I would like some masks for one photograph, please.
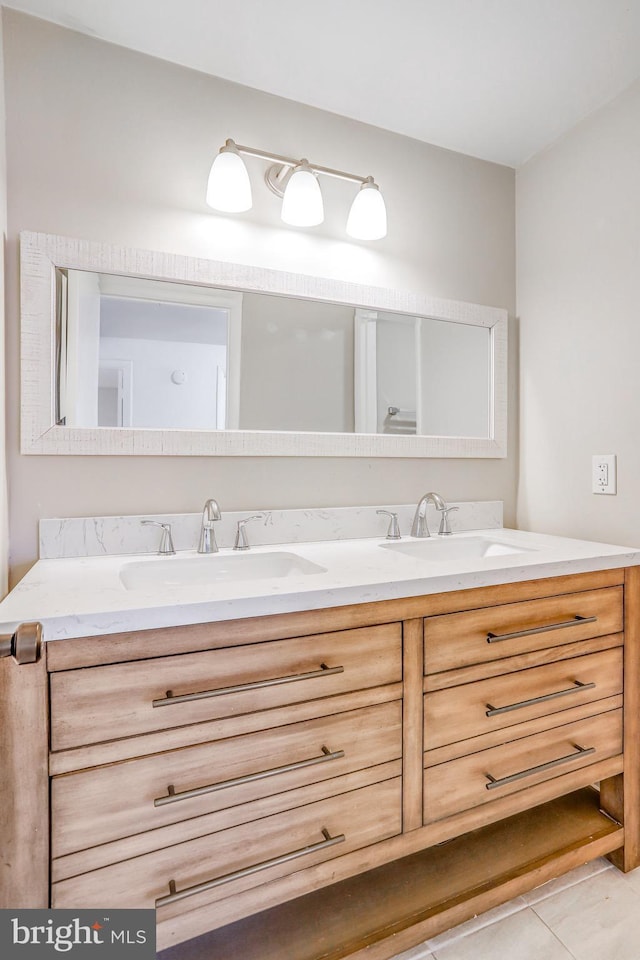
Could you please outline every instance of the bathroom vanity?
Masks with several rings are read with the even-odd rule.
[[[29,607],[43,623],[45,640],[34,662],[0,661],[2,749],[9,775],[2,778],[1,824],[11,852],[0,876],[3,907],[156,907],[159,951],[209,931],[208,956],[228,960],[308,960],[364,957],[382,960],[595,857],[606,855],[623,871],[640,865],[640,553],[633,550],[492,529],[432,542],[450,550],[424,561],[427,542],[404,539],[404,553],[395,553],[384,540],[288,545],[295,556],[324,570],[316,576],[294,572],[287,587],[262,577],[237,588],[224,582],[197,603],[194,585],[176,602],[160,563],[182,564],[190,558],[148,559],[164,587],[122,589],[124,567],[146,563],[141,557],[42,561],[0,609],[1,620]],[[79,613],[64,615],[60,584],[68,582]],[[105,602],[96,605],[100,563]],[[485,543],[512,551],[481,554]],[[261,546],[250,553],[257,558],[275,552]]]

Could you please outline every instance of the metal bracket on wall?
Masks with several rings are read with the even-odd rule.
[[[0,658],[13,656],[18,664],[34,663],[39,660],[42,644],[42,625],[38,622],[27,622],[19,625],[13,634],[0,634]]]

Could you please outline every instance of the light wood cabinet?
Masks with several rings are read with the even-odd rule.
[[[248,802],[274,795],[281,795],[284,806],[292,806],[291,790],[402,759],[402,721],[400,701],[392,701],[325,717],[151,755],[52,778],[52,854],[54,858],[217,811],[236,808],[239,821]]]
[[[398,623],[350,631],[328,633],[149,660],[144,663],[125,663],[57,673],[51,676],[51,749],[57,750],[196,723],[328,697],[341,692],[367,688],[401,680],[401,628]]]
[[[551,798],[557,795],[557,783],[567,772],[588,769],[591,780],[594,766],[613,759],[623,770],[623,712],[618,696],[623,694],[624,646],[624,595],[618,586],[438,616],[425,619],[424,774],[424,824],[430,823],[537,787],[537,797]],[[473,679],[484,664],[491,664],[491,677]]]
[[[141,907],[157,907],[160,915],[169,916],[232,896],[306,866],[376,843],[401,831],[400,778],[396,778],[324,799],[174,845],[57,882],[52,885],[52,907],[132,907],[132,902]]]
[[[623,740],[622,709],[615,709],[570,723],[563,723],[548,730],[527,735],[525,723],[509,731],[510,741],[431,766],[429,754],[425,755],[424,791],[425,824],[517,792],[526,790],[535,784],[550,783],[549,797],[554,797],[553,780],[570,770],[579,770],[609,758],[621,757]]]
[[[507,740],[511,734],[506,729],[538,717],[556,715],[558,724],[562,722],[562,713],[570,707],[591,703],[594,714],[600,711],[599,701],[623,692],[623,651],[621,647],[519,670],[425,694],[424,733],[425,751],[461,740],[478,737],[496,730],[504,730]],[[550,648],[547,653],[550,660],[555,654]]]
[[[159,950],[208,932],[210,960],[273,960],[277,957],[383,960],[450,926],[594,857],[608,855],[624,870],[640,864],[639,794],[640,574],[631,568],[302,613],[50,643],[37,664],[0,663],[2,737],[13,775],[3,783],[0,809],[13,857],[0,874],[3,906],[106,907],[156,906]],[[331,914],[329,931],[308,918]]]
[[[425,671],[427,675],[543,649],[554,648],[577,641],[618,633],[623,630],[623,589],[619,586],[606,589],[577,591],[539,599],[509,603],[428,618],[425,622]]]

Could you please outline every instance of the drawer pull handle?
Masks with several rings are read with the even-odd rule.
[[[491,717],[519,709],[542,703],[582,691],[596,688],[595,682],[585,683],[575,680],[574,686],[558,691],[499,707],[495,707],[487,703],[486,717]]]
[[[168,795],[154,799],[154,806],[158,807],[175,802],[193,798],[213,792],[263,779],[330,761],[345,757],[344,750],[331,751],[325,746],[321,747],[322,755],[268,769],[260,772],[249,774],[193,789],[176,793],[173,785],[168,785]]]
[[[196,885],[177,891],[174,879],[169,881],[169,894],[159,898],[155,902],[156,909],[191,896],[214,888],[258,872],[319,851],[344,842],[346,838],[343,833],[332,837],[327,829],[322,829],[323,840],[273,858]]]
[[[205,691],[175,696],[171,691],[167,691],[166,696],[152,701],[153,708],[178,703],[187,702],[229,694],[250,691],[296,681],[312,679],[338,674],[344,672],[344,666],[329,667],[323,662],[319,669],[305,673],[297,674],[257,681]]]
[[[561,765],[594,753],[596,752],[596,747],[591,747],[585,748],[578,745],[574,744],[576,752],[539,765],[532,767],[520,772],[502,778],[496,779],[490,774],[485,774],[488,781],[485,785],[487,790],[498,788],[519,780],[551,769]]]
[[[577,615],[569,620],[514,632],[503,634],[495,634],[491,632],[487,632],[487,643],[492,643],[535,635],[549,631],[570,627],[579,624],[594,623],[599,619],[595,616],[585,617]]]

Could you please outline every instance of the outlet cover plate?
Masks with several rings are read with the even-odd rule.
[[[592,460],[592,492],[595,494],[604,494],[615,495],[617,492],[617,472],[616,455],[593,455]]]

